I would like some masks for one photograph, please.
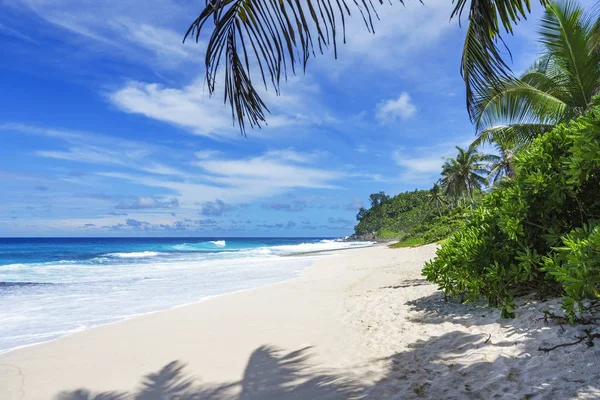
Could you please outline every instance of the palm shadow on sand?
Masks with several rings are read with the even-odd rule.
[[[586,398],[585,393],[600,394],[599,388],[588,386],[593,380],[585,382],[576,378],[582,376],[583,372],[564,368],[562,362],[550,359],[537,350],[538,342],[530,337],[526,340],[522,352],[524,356],[508,357],[499,352],[497,357],[489,359],[485,351],[487,346],[507,347],[512,343],[495,343],[484,334],[473,334],[462,331],[453,331],[424,341],[420,340],[412,344],[405,350],[385,359],[372,361],[384,363],[387,374],[372,385],[365,385],[342,375],[312,372],[308,348],[286,353],[271,346],[261,346],[253,352],[245,369],[243,378],[239,381],[213,385],[204,383],[185,373],[185,363],[174,361],[166,365],[157,372],[148,375],[143,378],[136,392],[126,393],[115,392],[93,393],[85,389],[60,393],[54,400],[259,400],[292,399],[320,400],[349,399],[484,399],[494,398],[519,399],[569,398],[578,393]],[[536,369],[531,367],[531,356],[534,362],[550,363],[554,366],[551,375],[536,375]],[[593,379],[600,382],[600,370]],[[572,351],[586,351],[582,347]]]
[[[332,374],[316,374],[308,372],[310,365],[308,361],[308,347],[287,354],[271,346],[261,346],[252,353],[241,381],[215,385],[201,384],[192,377],[185,376],[185,364],[179,361],[174,361],[166,365],[160,371],[144,376],[138,391],[134,393],[106,392],[94,394],[85,389],[60,393],[55,400],[159,400],[264,400],[293,398],[304,399],[346,399],[359,398],[362,389],[348,379]]]

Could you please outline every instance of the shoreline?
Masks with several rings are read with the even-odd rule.
[[[166,312],[177,308],[189,306],[201,303],[219,297],[255,290],[296,280],[300,278],[309,268],[313,267],[318,258],[315,258],[297,277],[250,288],[233,291],[215,295],[208,296],[199,300],[175,305],[171,307],[143,313],[130,315],[116,321],[101,324],[83,328],[54,338],[34,343],[19,346],[6,350],[0,351],[0,357],[15,351],[39,345],[45,344],[83,332],[93,329],[101,327],[109,326],[125,322],[129,320],[162,312]],[[310,251],[302,252],[278,256],[281,257],[309,257],[317,255],[326,255],[335,256],[337,252],[342,252],[350,250],[381,246],[381,243],[372,243],[374,244],[363,246],[358,246],[354,248],[346,248]]]
[[[334,257],[321,258],[305,269],[298,278],[229,294],[93,328],[51,341],[0,354],[0,399],[88,400],[93,399],[113,400],[178,398],[268,400],[291,398],[307,399],[375,399],[508,398],[598,398],[600,373],[588,366],[600,362],[600,350],[583,345],[561,348],[548,353],[536,350],[540,345],[567,342],[581,331],[581,327],[565,327],[537,320],[545,309],[560,310],[560,299],[543,302],[523,299],[517,319],[503,320],[496,309],[444,301],[442,295],[420,275],[422,264],[435,254],[436,245],[393,250],[383,246],[350,249]]]
[[[137,318],[168,311],[182,307],[190,306],[221,297],[259,289],[292,281],[299,279],[306,270],[307,269],[312,267],[317,260],[316,259],[307,266],[305,270],[301,272],[299,276],[293,278],[245,289],[243,289],[205,297],[196,301],[175,305],[171,307],[143,313],[130,315],[116,321],[101,324],[83,328],[64,335],[47,340],[15,347],[8,350],[0,351],[0,358],[12,352],[31,347],[45,344],[93,329],[109,326],[125,322]],[[330,253],[351,249],[347,249],[329,250],[325,250],[286,255],[280,257],[285,257],[313,255],[317,253]]]

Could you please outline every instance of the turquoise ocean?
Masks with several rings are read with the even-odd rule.
[[[215,296],[254,288],[295,278],[318,258],[330,256],[310,252],[368,246],[373,244],[368,242],[346,242],[330,238],[51,238],[0,238],[0,353],[25,346],[47,341],[96,326],[116,322],[135,316],[196,302]]]

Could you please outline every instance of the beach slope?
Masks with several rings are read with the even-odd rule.
[[[47,343],[24,348],[0,355],[0,399],[118,400],[127,399],[305,399],[396,398],[465,399],[600,398],[600,349],[583,343],[546,352],[537,348],[571,341],[581,334],[583,327],[564,327],[542,320],[544,308],[559,310],[559,300],[543,303],[522,299],[518,319],[501,320],[497,310],[448,302],[419,275],[423,264],[435,255],[436,245],[429,245],[417,248],[391,249],[380,246],[348,250],[321,258],[298,279],[253,290],[233,294],[88,330]]]

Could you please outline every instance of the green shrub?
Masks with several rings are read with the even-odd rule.
[[[483,297],[493,306],[500,306],[504,317],[514,317],[513,294],[560,283],[569,297],[565,304],[566,311],[573,312],[570,301],[574,304],[594,294],[589,290],[572,290],[568,283],[577,269],[583,268],[584,259],[575,255],[575,248],[571,249],[572,256],[561,255],[565,250],[557,247],[564,243],[566,247],[581,235],[577,230],[600,216],[600,108],[596,106],[585,115],[567,125],[560,126],[537,140],[515,158],[516,178],[502,183],[483,199],[482,205],[471,215],[470,220],[449,239],[438,251],[436,259],[426,265],[422,273],[428,280],[437,283],[446,295],[459,295],[468,302]],[[588,240],[581,239],[581,246],[594,247],[590,243],[598,238],[590,233]]]
[[[556,279],[562,286],[565,292],[564,307],[573,321],[576,311],[582,312],[582,305],[580,300],[584,298],[600,298],[600,223],[577,228],[563,238],[564,247],[558,247],[553,254],[544,258],[544,269]]]
[[[402,241],[390,245],[387,247],[394,248],[400,248],[413,247],[420,246],[426,244],[421,238],[412,238],[410,239],[406,239]]]
[[[394,239],[398,238],[403,235],[399,233],[388,229],[380,229],[376,234],[375,236],[379,239]]]

